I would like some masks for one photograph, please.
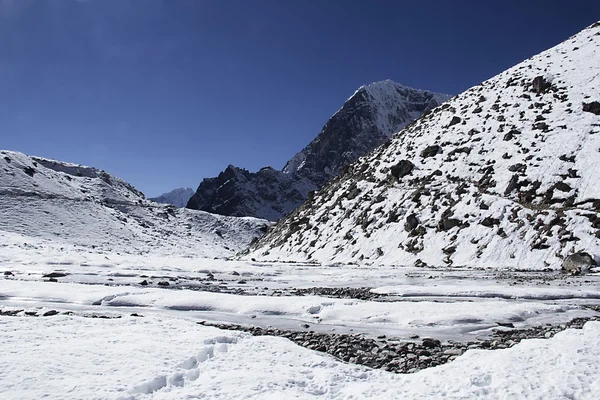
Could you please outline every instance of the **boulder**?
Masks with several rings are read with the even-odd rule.
[[[425,158],[434,156],[441,152],[441,147],[438,145],[432,145],[427,147],[420,153],[421,157]]]
[[[406,221],[404,226],[405,230],[409,232],[413,230],[418,226],[419,222],[419,221],[417,217],[414,213],[407,216]]]
[[[411,161],[407,160],[401,160],[399,163],[394,166],[392,166],[390,171],[392,175],[393,176],[398,180],[399,180],[403,177],[408,175],[412,172],[414,168],[414,164]]]
[[[596,101],[589,103],[583,103],[583,111],[592,113],[596,115],[600,115],[600,102]]]
[[[597,264],[593,257],[589,253],[583,252],[577,252],[570,255],[565,258],[562,264],[562,271],[572,274],[579,274],[587,271],[592,267],[596,266]]]
[[[549,89],[551,87],[551,83],[547,81],[542,76],[538,76],[533,80],[532,85],[532,91],[535,93],[542,93]]]

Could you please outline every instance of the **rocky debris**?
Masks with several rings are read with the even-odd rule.
[[[585,323],[591,320],[600,320],[596,316],[587,318],[577,318],[565,324],[540,326],[528,329],[511,329],[509,323],[499,323],[502,328],[494,331],[491,338],[484,340],[461,342],[450,341],[443,343],[439,340],[432,338],[424,338],[420,341],[409,341],[387,337],[383,334],[376,339],[357,334],[343,334],[321,333],[313,331],[297,331],[230,324],[211,323],[203,321],[197,323],[201,325],[216,327],[220,329],[241,331],[249,333],[254,336],[271,336],[284,337],[301,346],[313,350],[329,354],[343,361],[397,373],[411,373],[452,361],[469,349],[487,349],[491,350],[509,348],[525,339],[536,338],[550,338],[559,332],[568,328],[581,329]],[[309,324],[303,324],[304,330],[309,328]],[[411,338],[418,339],[419,335],[412,335]]]
[[[343,287],[339,288],[321,287],[315,287],[311,288],[304,288],[296,289],[290,292],[290,295],[304,296],[305,295],[312,295],[337,298],[343,298],[365,300],[371,300],[383,298],[389,296],[371,292],[372,288],[364,287]]]
[[[10,271],[4,271],[4,276],[14,276],[14,274]]]
[[[597,264],[593,257],[589,253],[583,252],[577,252],[570,255],[565,258],[562,265],[562,269],[563,271],[574,275],[583,273],[589,271],[589,269],[597,265]]]
[[[71,311],[60,311],[52,309],[41,313],[37,311],[26,311],[22,309],[18,309],[6,310],[0,309],[0,316],[5,316],[18,317],[22,316],[27,317],[50,317],[58,315],[67,315],[71,316],[74,315],[86,318],[111,319],[118,319],[123,317],[119,314],[110,314],[88,313],[78,313]],[[133,316],[143,317],[143,315],[139,315],[134,313],[130,315]]]
[[[600,102],[596,101],[589,103],[583,103],[583,107],[582,108],[584,112],[588,112],[592,113],[596,115],[600,115]]]
[[[170,283],[167,281],[161,281],[157,283],[158,286],[167,287],[165,286],[170,286]]]

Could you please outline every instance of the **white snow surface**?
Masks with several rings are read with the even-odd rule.
[[[559,269],[563,258],[576,251],[587,251],[600,262],[600,174],[600,116],[583,110],[583,104],[600,100],[600,24],[595,24],[555,47],[535,56],[459,95],[419,119],[393,137],[391,141],[351,165],[347,172],[332,181],[288,217],[252,248],[247,257],[262,260],[274,260],[384,264],[426,264],[436,266]],[[412,171],[398,180],[391,172],[402,161],[413,163]],[[535,78],[542,78],[550,87],[538,93],[532,89]],[[417,220],[418,228],[405,228],[405,222],[412,214]],[[424,155],[423,150],[439,145],[439,151]]]
[[[171,399],[194,398],[237,399],[399,399],[426,399],[439,398],[464,399],[506,399],[510,398],[537,399],[596,399],[600,384],[596,377],[600,356],[600,323],[589,321],[582,330],[567,330],[548,340],[527,340],[509,349],[493,351],[470,350],[452,363],[408,375],[398,375],[340,362],[331,357],[301,348],[282,338],[249,336],[196,325],[193,321],[166,317],[146,316],[142,318],[96,319],[74,315],[48,318],[0,317],[0,339],[4,346],[0,359],[0,391],[4,399]]]
[[[226,257],[245,247],[255,238],[261,235],[268,222],[253,218],[240,218],[219,216],[199,211],[180,209],[146,200],[143,194],[124,181],[96,168],[77,165],[64,162],[28,156],[18,152],[0,151],[0,235],[11,233],[37,238],[61,247],[72,247],[81,252],[120,252],[134,254],[154,253],[161,254],[175,253],[192,257]]]

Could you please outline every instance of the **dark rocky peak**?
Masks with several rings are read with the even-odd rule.
[[[289,160],[281,172],[268,166],[255,173],[230,165],[216,178],[204,179],[195,194],[188,203],[188,207],[225,215],[250,216],[275,220],[287,214],[308,198],[308,193],[321,187],[335,176],[344,167],[388,140],[393,133],[397,132],[425,112],[437,106],[450,96],[406,87],[388,80],[360,87],[326,123],[317,137],[304,149]]]

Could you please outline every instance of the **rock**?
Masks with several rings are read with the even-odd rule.
[[[29,166],[23,169],[24,172],[31,177],[33,177],[36,172],[37,171],[33,168]]]
[[[157,283],[158,286],[162,286],[165,287],[170,286],[170,283],[167,281],[161,281]]]
[[[46,312],[42,315],[45,317],[52,316],[59,314],[60,313],[56,310],[50,310]]]
[[[143,280],[143,281],[138,284],[140,285],[145,286],[149,285],[148,284],[147,280]]]
[[[142,317],[144,316],[136,313],[132,313],[131,315],[130,313],[130,316],[135,317]]]
[[[532,85],[532,90],[533,92],[538,94],[542,93],[546,91],[551,87],[551,83],[547,81],[542,76],[538,76],[533,80]]]
[[[600,115],[600,102],[596,101],[589,103],[583,103],[583,111],[592,113],[596,115]]]
[[[425,149],[421,151],[420,155],[424,158],[432,157],[436,155],[441,152],[441,147],[438,145],[432,145],[425,148]]]
[[[463,350],[461,349],[456,348],[452,348],[450,349],[444,350],[443,354],[453,356],[458,356],[463,354]]]
[[[439,222],[438,226],[438,230],[443,231],[447,231],[453,228],[461,225],[461,221],[457,219],[453,218],[444,218]]]
[[[414,213],[407,216],[406,219],[404,226],[405,230],[408,232],[412,231],[414,229],[419,225],[419,221],[416,215]]]
[[[414,168],[414,164],[411,161],[407,160],[402,160],[394,166],[391,167],[390,172],[392,176],[399,180],[403,177],[408,175],[411,174]]]
[[[454,115],[451,121],[448,126],[449,127],[450,127],[459,123],[462,121],[460,117]]]
[[[498,225],[500,224],[500,220],[496,218],[489,217],[485,217],[480,223],[482,226],[489,227],[493,227],[494,225]]]
[[[589,253],[583,252],[577,252],[570,255],[565,258],[562,265],[562,271],[573,274],[579,274],[587,271],[592,267],[596,266],[597,264],[593,257]]]
[[[569,192],[572,190],[571,186],[563,182],[557,182],[554,186],[554,188],[562,192]]]
[[[432,348],[439,347],[441,346],[441,342],[439,340],[430,338],[424,338],[423,340],[422,338],[422,343],[423,347],[428,348]]]
[[[58,278],[67,276],[67,274],[65,273],[57,272],[53,272],[45,275],[43,275],[43,278]]]
[[[14,276],[14,274],[10,271],[5,271],[4,274],[4,276]]]

